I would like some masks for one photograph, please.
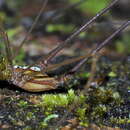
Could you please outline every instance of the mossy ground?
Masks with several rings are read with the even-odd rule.
[[[0,88],[0,127],[3,128],[25,129],[42,129],[57,128],[61,128],[69,124],[73,124],[74,121],[70,123],[69,120],[74,120],[75,118],[77,124],[72,127],[82,128],[87,127],[92,124],[95,124],[101,127],[103,126],[116,127],[128,129],[130,124],[130,119],[129,114],[130,103],[129,99],[130,99],[129,87],[130,85],[128,77],[129,77],[130,73],[128,70],[129,66],[128,61],[123,65],[117,62],[114,62],[106,65],[101,59],[97,66],[102,68],[102,71],[97,71],[95,75],[95,81],[92,83],[97,82],[97,84],[89,88],[88,93],[83,94],[82,90],[85,85],[85,80],[87,81],[88,74],[82,73],[79,74],[75,77],[78,79],[77,84],[72,85],[72,81],[70,85],[72,87],[63,92],[59,90],[57,91],[52,91],[40,93],[30,93],[20,90],[15,89],[11,90],[11,86],[7,82],[6,87]],[[99,85],[99,77],[101,81]],[[104,73],[105,70],[108,73]],[[96,69],[99,70],[101,69]]]

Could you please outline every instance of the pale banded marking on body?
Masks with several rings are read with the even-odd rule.
[[[23,66],[16,65],[15,64],[14,69],[20,68],[21,69],[27,69],[29,67],[27,66]],[[36,71],[40,71],[42,70],[38,67],[34,66],[29,69]]]

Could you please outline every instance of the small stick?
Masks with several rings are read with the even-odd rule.
[[[36,25],[41,15],[47,4],[48,0],[45,0],[43,3],[43,4],[38,14],[33,23],[31,27],[27,33],[27,34],[17,49],[13,57],[13,59],[17,56],[21,48],[28,40],[27,40],[30,34]]]

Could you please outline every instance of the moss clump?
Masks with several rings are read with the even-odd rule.
[[[77,96],[74,91],[75,90],[69,90],[67,94],[46,94],[41,97],[41,101],[39,105],[39,106],[52,108],[61,107],[66,107],[71,104],[75,101],[77,100],[78,101],[83,102],[85,101],[85,97],[81,94],[80,96]]]
[[[18,104],[17,105],[22,108],[27,108],[28,106],[28,102],[23,100],[20,100]]]
[[[124,118],[118,117],[120,118],[115,117],[111,117],[110,120],[111,123],[114,124],[115,124],[115,123],[120,125],[125,124],[130,124],[130,119],[128,118]]]
[[[79,120],[79,124],[82,126],[87,127],[89,124],[88,117],[86,115],[86,109],[88,108],[78,108],[76,112],[76,116],[77,116]]]
[[[26,120],[28,120],[28,121],[36,118],[36,117],[33,112],[27,112],[26,116]]]
[[[99,87],[92,90],[89,94],[89,100],[94,104],[105,104],[114,103],[118,104],[122,103],[121,97],[120,97],[119,93],[112,88],[108,88],[107,86],[105,87]]]

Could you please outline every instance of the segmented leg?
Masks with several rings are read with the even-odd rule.
[[[79,56],[79,57],[64,61],[64,62],[57,64],[51,65],[47,67],[46,68],[43,72],[47,72],[54,69],[64,65],[70,64],[74,62],[80,61],[79,64],[78,64],[68,73],[73,73],[77,71],[88,59],[89,58],[95,55],[105,46],[118,34],[128,26],[130,25],[130,21],[127,21],[125,22],[112,34],[99,45],[99,43],[96,48],[92,49],[90,52],[83,56]]]
[[[128,26],[130,25],[130,21],[127,21],[125,22],[112,34],[99,45],[95,48],[97,49],[92,50],[89,55],[92,56],[97,54],[97,52],[98,52],[105,46],[118,34]],[[70,73],[74,73],[75,72],[88,60],[89,56],[85,58],[78,63],[70,72]]]
[[[28,78],[25,78],[25,83],[20,86],[19,84],[19,86],[24,89],[28,91],[34,91],[32,92],[40,91],[44,91],[52,89],[56,89],[58,85],[62,84],[63,83],[67,80],[72,78],[73,77],[72,73],[76,72],[86,61],[89,58],[93,56],[98,52],[111,41],[113,37],[114,37],[124,29],[130,24],[130,21],[127,21],[118,28],[117,31],[116,31],[105,40],[98,46],[89,53],[84,56],[78,57],[79,58],[74,58],[74,59],[63,62],[61,64],[57,64],[49,66],[45,69],[43,73],[40,72],[40,75],[45,74],[44,72],[49,71],[54,68],[57,67],[61,67],[59,66],[63,65],[77,61],[80,61],[78,65],[73,68],[70,72],[65,74],[66,75],[61,76],[60,79],[51,78],[47,76],[49,79],[48,81],[44,81],[46,80],[44,76],[39,80],[38,76],[37,78],[36,78],[31,75],[30,76],[34,77],[32,78],[28,81],[26,79]],[[49,84],[49,82],[52,83],[53,80],[53,83],[56,83],[52,85],[53,84]],[[36,73],[34,73],[35,75],[33,76],[36,76]],[[20,81],[18,80],[13,80],[16,81]],[[18,76],[15,77],[18,78]]]
[[[37,60],[39,61],[35,63],[39,63],[40,66],[43,71],[46,67],[47,66],[48,66],[50,62],[56,55],[58,53],[69,43],[77,36],[82,32],[88,29],[89,25],[91,25],[95,20],[106,12],[110,10],[109,9],[113,7],[115,4],[115,3],[119,1],[120,0],[114,0],[113,2],[108,5],[110,6],[108,6],[100,11],[100,12],[97,13],[96,16],[95,16],[89,21],[82,26],[81,27],[81,28],[76,31],[62,43],[61,43],[54,49],[45,57],[41,59],[39,60],[41,61]]]
[[[108,6],[97,13],[96,16],[95,16],[90,20],[87,22],[82,26],[81,27],[81,28],[76,31],[62,43],[55,48],[44,57],[41,58],[33,64],[28,67],[28,69],[31,68],[31,67],[36,65],[36,66],[38,65],[44,73],[45,70],[46,72],[46,68],[48,71],[47,67],[52,59],[55,57],[58,52],[59,52],[69,43],[78,35],[82,32],[88,29],[89,25],[91,25],[95,20],[106,12],[110,10],[109,9],[113,7],[119,0],[114,0],[113,2],[108,5]],[[79,57],[78,59],[80,59]],[[68,64],[67,62],[66,64]],[[57,66],[56,64],[55,66]]]

